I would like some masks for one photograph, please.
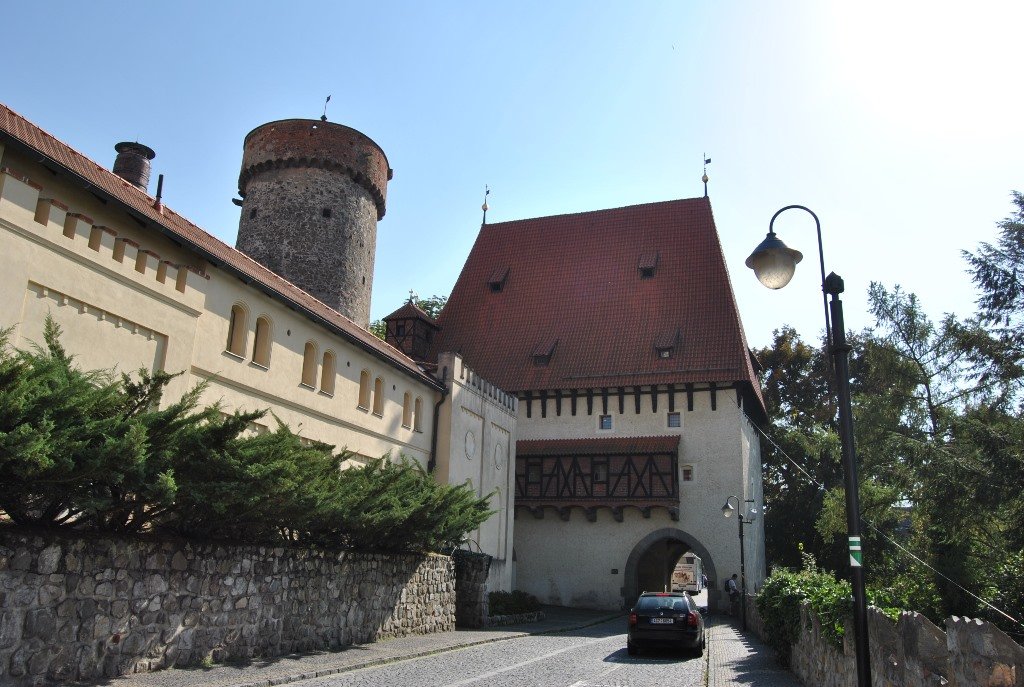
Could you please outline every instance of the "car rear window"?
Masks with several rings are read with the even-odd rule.
[[[646,596],[639,599],[636,606],[637,610],[652,610],[665,609],[688,610],[687,602],[685,598],[676,596]]]

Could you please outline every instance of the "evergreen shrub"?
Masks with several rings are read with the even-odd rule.
[[[487,497],[479,498],[468,487],[439,484],[419,464],[401,457],[395,462],[382,457],[358,468],[341,469],[353,455],[324,444],[304,445],[298,436],[280,422],[276,431],[256,435],[247,430],[267,411],[226,414],[217,406],[200,408],[201,384],[161,410],[158,401],[174,375],[140,370],[136,377],[79,369],[60,343],[60,328],[48,317],[44,330],[45,344],[27,352],[9,347],[9,330],[0,332],[0,514],[20,525],[112,532],[169,532],[185,536],[277,545],[293,544],[380,551],[449,552],[491,515]]]

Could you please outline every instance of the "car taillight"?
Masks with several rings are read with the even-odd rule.
[[[687,622],[688,626],[694,627],[698,626],[699,619],[698,614],[690,611],[687,615]]]
[[[629,616],[629,625],[634,626],[638,625],[638,618],[636,613],[630,613]]]

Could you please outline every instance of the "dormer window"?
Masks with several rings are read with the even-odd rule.
[[[550,339],[541,342],[534,349],[532,354],[533,364],[536,366],[547,366],[550,362],[559,339]]]
[[[641,279],[648,279],[653,278],[657,265],[659,256],[657,251],[652,250],[642,252],[638,261],[638,268]]]
[[[659,359],[668,359],[674,357],[680,338],[679,329],[674,329],[670,331],[664,332],[655,338],[654,345],[656,354]]]
[[[491,274],[488,280],[488,284],[491,292],[501,292],[503,289],[509,273],[509,266],[503,266],[495,269]]]
[[[405,336],[406,330],[405,323],[396,323],[395,330],[396,336],[401,337]]]

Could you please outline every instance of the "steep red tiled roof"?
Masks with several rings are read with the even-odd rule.
[[[433,386],[439,386],[435,379],[424,374],[412,359],[374,336],[344,316],[234,248],[222,242],[164,205],[160,212],[154,208],[155,199],[105,168],[94,162],[0,103],[0,137],[5,134],[40,154],[123,205],[150,226],[194,249],[208,261],[232,270],[269,294],[297,308],[351,342],[406,373]]]
[[[508,391],[575,389],[678,383],[738,383],[750,391],[763,412],[763,401],[752,365],[708,198],[697,198],[486,225],[482,229],[438,322],[441,329],[433,350],[457,352],[484,377]],[[547,364],[533,359],[537,348],[557,338],[557,346]],[[672,340],[679,331],[669,358],[658,358],[655,347],[668,336]],[[489,287],[496,272],[508,268],[500,291]],[[651,277],[642,279],[641,267],[654,269]]]
[[[664,436],[592,438],[582,439],[561,439],[519,440],[516,444],[516,456],[543,456],[632,455],[673,453],[677,452],[679,445],[679,435],[666,435]]]

